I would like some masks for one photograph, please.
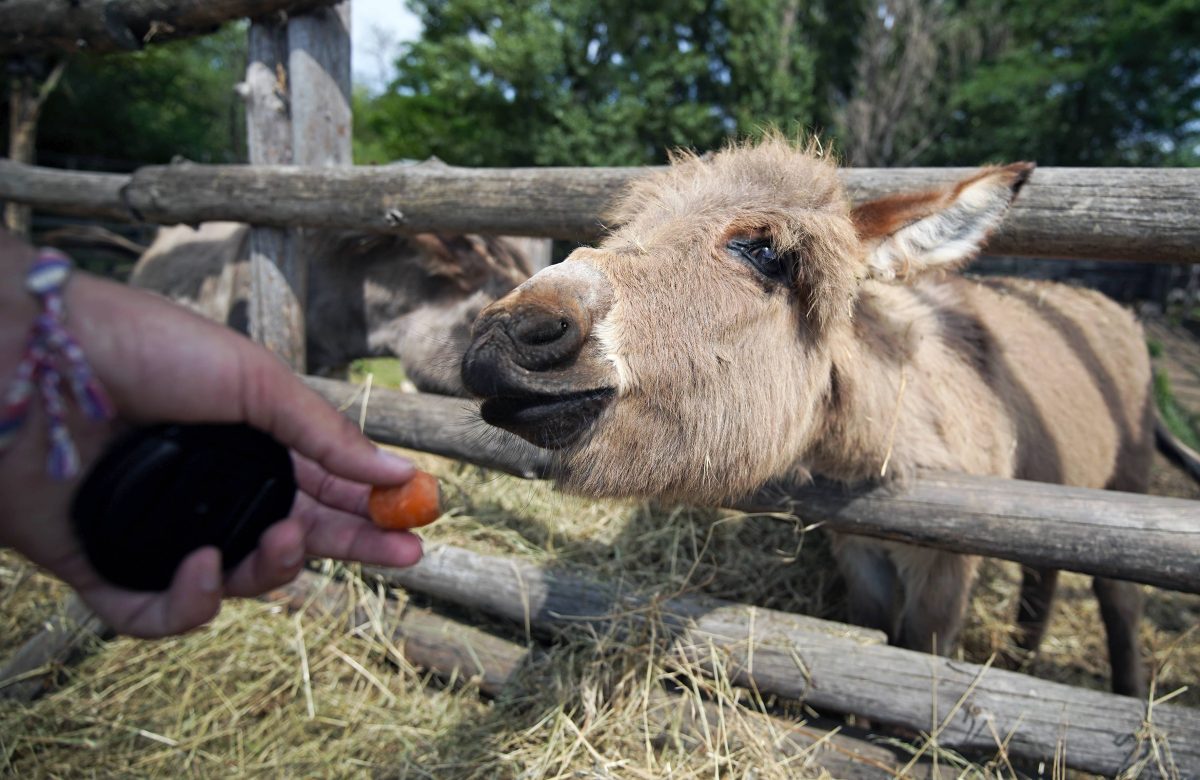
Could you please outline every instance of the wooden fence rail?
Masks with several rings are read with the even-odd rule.
[[[355,627],[370,623],[389,635],[407,661],[448,681],[466,682],[488,696],[497,697],[556,685],[553,667],[545,647],[515,642],[471,625],[409,604],[399,611],[390,600],[359,594],[349,583],[307,571],[267,599],[275,601],[282,595],[291,611],[301,611],[313,617],[336,616]],[[705,732],[721,729],[731,751],[742,746],[747,731],[753,730],[761,740],[769,739],[776,760],[825,771],[844,780],[893,780],[909,761],[903,750],[885,748],[860,736],[849,736],[843,723],[794,722],[726,702],[724,707],[696,696],[654,686],[647,689],[648,703],[643,711],[648,737],[656,747],[683,742],[698,749],[706,744]],[[908,767],[905,777],[914,780],[939,777],[929,761]]]
[[[847,627],[751,607],[693,597],[657,599],[625,594],[572,573],[443,545],[430,547],[422,561],[409,569],[366,568],[393,584],[511,620],[538,634],[605,626],[615,619],[619,627],[655,619],[660,623],[655,635],[670,642],[674,651],[705,668],[717,664],[733,683],[840,712],[854,713],[920,733],[933,734],[938,745],[970,754],[995,754],[1003,743],[1009,757],[1040,761],[1056,755],[1068,766],[1112,776],[1169,753],[1179,778],[1200,774],[1200,713],[1189,708],[1157,703],[1150,711],[1144,701],[1038,679],[1016,673],[888,646],[854,633]]]
[[[145,44],[211,32],[225,22],[246,17],[258,17],[281,12],[302,13],[333,4],[336,0],[82,0],[67,1],[27,0],[3,0],[0,4],[0,57],[38,53],[82,50],[95,53],[140,49]]]
[[[357,167],[334,171],[292,167],[215,166],[189,163],[141,168],[130,176],[63,172],[0,161],[0,197],[44,209],[84,216],[123,217],[167,224],[230,220],[282,227],[294,225],[389,232],[475,232],[590,240],[603,233],[602,214],[612,197],[647,168],[570,168],[470,169],[432,163],[410,166]],[[992,253],[1037,257],[1087,258],[1171,263],[1200,262],[1200,169],[1041,168],[1035,172],[987,250]],[[842,176],[854,200],[950,182],[967,174],[970,169],[843,169]]]
[[[738,506],[748,511],[786,511],[834,530],[979,555],[1133,581],[1185,592],[1200,593],[1200,502],[1013,480],[939,473],[924,475],[907,485],[851,488],[829,484],[803,486],[770,486]],[[500,430],[486,429],[470,401],[377,389],[371,393],[365,431],[376,440],[459,459],[526,477],[553,476],[552,455]],[[343,382],[307,377],[308,384],[357,421],[356,387]]]

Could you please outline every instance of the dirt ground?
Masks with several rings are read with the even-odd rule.
[[[1189,499],[1200,499],[1200,484],[1186,471],[1159,452],[1156,455],[1151,474],[1150,493],[1156,495]]]

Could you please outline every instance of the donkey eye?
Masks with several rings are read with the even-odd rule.
[[[747,254],[755,262],[756,266],[765,271],[779,266],[779,260],[773,248],[769,245],[765,245],[748,250]]]
[[[728,249],[742,258],[759,272],[770,279],[777,281],[785,281],[787,273],[783,259],[767,239],[744,240],[740,239],[734,239],[728,243]]]

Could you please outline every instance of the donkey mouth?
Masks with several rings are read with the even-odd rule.
[[[558,395],[534,395],[518,397],[503,397],[487,399],[481,406],[481,416],[486,423],[509,431],[540,447],[547,449],[562,449],[576,442],[593,424],[614,395],[612,388],[599,388],[580,392]]]

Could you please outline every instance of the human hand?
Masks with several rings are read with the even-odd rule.
[[[401,485],[414,473],[410,463],[375,448],[350,423],[304,385],[279,360],[245,338],[151,294],[78,273],[67,283],[66,297],[67,325],[115,406],[119,420],[107,425],[86,420],[73,409],[67,425],[78,446],[84,473],[123,424],[166,422],[245,422],[268,433],[292,449],[299,489],[291,515],[268,529],[256,550],[223,579],[219,552],[214,548],[199,549],[182,562],[169,589],[161,594],[126,591],[107,583],[90,566],[69,523],[68,510],[79,480],[53,481],[45,473],[47,442],[41,408],[36,404],[14,446],[0,455],[0,539],[67,582],[115,631],[145,637],[185,632],[215,617],[223,597],[257,595],[294,579],[308,554],[395,566],[411,565],[421,558],[420,540],[410,533],[382,532],[365,519],[370,484]],[[33,252],[0,231],[0,386],[8,381],[36,310],[20,281]]]

